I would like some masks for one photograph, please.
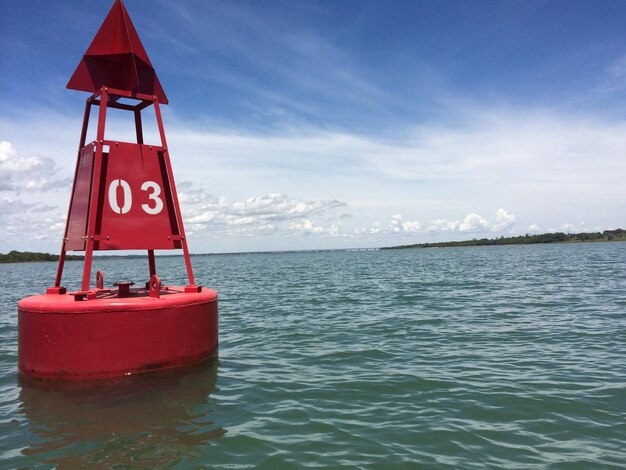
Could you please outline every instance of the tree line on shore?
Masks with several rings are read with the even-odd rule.
[[[529,244],[546,243],[562,243],[593,242],[626,241],[626,230],[619,228],[614,230],[606,230],[602,232],[584,232],[575,234],[559,232],[539,234],[532,235],[528,234],[519,236],[507,237],[502,236],[497,238],[489,239],[485,238],[462,241],[436,242],[432,243],[423,243],[386,247],[381,249],[427,248],[443,247],[478,246],[501,245]]]
[[[59,261],[59,255],[39,252],[22,252],[13,250],[6,254],[0,253],[0,263],[30,262],[45,261]],[[85,257],[78,255],[66,255],[66,260],[81,260]]]
[[[507,237],[502,236],[497,238],[489,239],[485,238],[459,241],[424,243],[386,247],[380,249],[427,248],[446,247],[479,246],[548,243],[604,242],[617,241],[626,241],[626,230],[620,228],[613,230],[606,230],[602,232],[584,232],[575,234],[559,232],[532,235],[528,234],[519,236]],[[59,261],[59,255],[39,252],[22,252],[13,250],[6,254],[0,253],[0,263],[34,262],[41,261]],[[79,255],[66,255],[66,260],[83,260],[85,256]]]

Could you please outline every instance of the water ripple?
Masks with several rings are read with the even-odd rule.
[[[53,276],[53,264],[0,265],[2,283],[0,319],[0,462],[6,467],[44,467],[126,466],[176,468],[275,468],[279,467],[444,468],[624,468],[626,441],[626,247],[625,243],[497,247],[366,252],[338,252],[199,256],[192,258],[197,277],[220,292],[220,359],[193,368],[72,387],[44,389],[16,379],[17,348],[15,306],[20,297],[43,290]],[[143,277],[145,266],[135,260],[95,260],[108,279]],[[178,258],[164,258],[157,261],[170,283],[185,283],[185,271]],[[67,282],[79,283],[80,263],[68,262]]]

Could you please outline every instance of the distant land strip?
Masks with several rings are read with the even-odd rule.
[[[13,250],[6,254],[0,253],[0,263],[32,262],[45,261],[58,261],[60,256],[47,253],[37,252],[22,252]],[[65,260],[81,260],[85,257],[78,255],[66,255]]]
[[[485,238],[462,241],[452,241],[446,242],[424,243],[386,247],[379,248],[381,249],[433,248],[444,247],[480,246],[503,245],[529,244],[548,243],[566,243],[599,242],[626,241],[626,230],[619,228],[614,230],[606,230],[602,232],[585,232],[576,234],[559,232],[532,235],[528,234],[520,236],[508,237],[502,236],[498,238],[489,239]]]
[[[533,235],[528,234],[514,237],[503,237],[489,239],[485,238],[462,241],[454,241],[403,245],[378,248],[382,250],[414,248],[427,248],[450,247],[504,245],[551,243],[611,242],[616,241],[626,241],[626,230],[619,228],[614,230],[606,230],[602,232],[586,232],[575,234],[558,232]],[[0,253],[0,263],[36,262],[43,261],[59,261],[59,255],[39,252],[22,252],[13,250],[6,254]],[[142,258],[142,255],[101,255],[99,259]],[[282,251],[270,252],[221,253],[224,254],[260,254],[283,253]],[[85,256],[79,255],[66,255],[66,260],[83,260]],[[293,252],[318,251],[346,251],[343,249],[333,249],[329,250],[296,250]],[[176,256],[174,255],[161,255],[165,256]]]

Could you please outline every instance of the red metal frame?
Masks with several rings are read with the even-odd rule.
[[[49,288],[50,294],[65,291],[61,282],[67,251],[85,251],[85,257],[81,288],[83,292],[89,291],[94,251],[117,249],[147,249],[150,278],[157,274],[154,249],[183,249],[189,282],[186,292],[199,292],[201,288],[195,284],[159,104],[167,104],[168,100],[122,0],[116,0],[68,83],[66,88],[91,92],[91,96],[87,99],[67,220],[54,287]],[[108,107],[133,112],[137,143],[127,143],[105,140],[105,131]],[[144,145],[141,111],[153,105],[162,146]],[[87,133],[92,105],[99,107],[96,140],[87,144]],[[134,206],[125,204],[134,198],[131,183],[139,197]],[[119,191],[121,187],[124,204],[120,207]],[[121,97],[137,104],[119,102]],[[147,199],[146,204],[141,204],[140,198]]]
[[[105,86],[131,90],[157,96],[162,103],[167,104],[167,98],[148,56],[124,5],[121,0],[115,0],[114,4],[95,36],[67,85],[71,89],[86,91],[93,93]]]
[[[156,150],[162,170],[162,188],[172,233],[167,235],[173,249],[182,248],[189,281],[186,291],[195,293],[200,289],[195,283],[178,199],[160,110],[158,96],[103,87],[87,99],[78,153],[74,181],[54,288],[61,288],[61,281],[70,234],[69,230],[73,217],[72,211],[85,210],[76,201],[79,170],[86,151],[91,151],[90,146],[95,146],[90,182],[89,199],[86,217],[86,231],[83,238],[85,255],[81,288],[82,292],[90,290],[90,284],[94,251],[113,249],[106,241],[108,237],[102,231],[106,193],[105,189],[107,164],[110,152],[105,152],[105,147],[118,146],[129,149],[129,145],[138,146],[138,153],[144,147],[141,111],[152,105],[154,108],[161,142],[160,146],[149,146],[153,155]],[[135,124],[137,142],[129,144],[104,139],[108,107],[133,112]],[[138,248],[147,250],[149,273],[150,277],[157,275],[154,249],[169,249],[142,241],[141,233],[131,242]],[[86,142],[91,106],[98,106],[99,111],[96,140],[86,146]],[[119,98],[126,98],[139,101],[136,105],[118,103]],[[72,251],[77,251],[75,241],[68,246]],[[85,214],[73,214],[80,217]],[[85,173],[82,178],[89,176]]]
[[[46,294],[27,297],[18,303],[18,370],[30,378],[72,380],[111,377],[176,366],[203,360],[216,352],[218,345],[218,316],[217,293],[195,284],[160,108],[167,98],[121,0],[116,1],[69,82],[67,88],[88,91],[91,95],[86,102],[68,214],[54,286],[47,288]],[[104,250],[138,250],[147,250],[149,278],[144,287],[130,289],[135,283],[127,279],[114,283],[115,288],[105,288],[103,272],[98,271],[95,276],[95,288],[90,287],[94,252]],[[189,281],[186,287],[163,286],[157,273],[155,250],[182,249]],[[132,113],[137,142],[122,142],[106,139],[105,133],[109,107]],[[68,293],[61,283],[67,251],[85,252],[80,291]],[[154,110],[160,138],[160,146],[145,144],[141,112],[151,106]],[[99,109],[94,141],[86,141],[92,107]]]

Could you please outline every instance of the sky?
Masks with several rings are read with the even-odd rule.
[[[626,228],[626,1],[593,1],[286,1],[124,0],[127,9],[169,99],[163,118],[191,253],[358,248],[560,231],[573,232]],[[86,94],[64,88],[114,1],[57,0],[50,2],[0,0],[4,14],[0,16],[0,250],[59,251],[65,225]],[[112,114],[107,124],[107,138],[132,141],[134,130],[123,118]],[[148,128],[146,143],[160,143],[153,126]]]

